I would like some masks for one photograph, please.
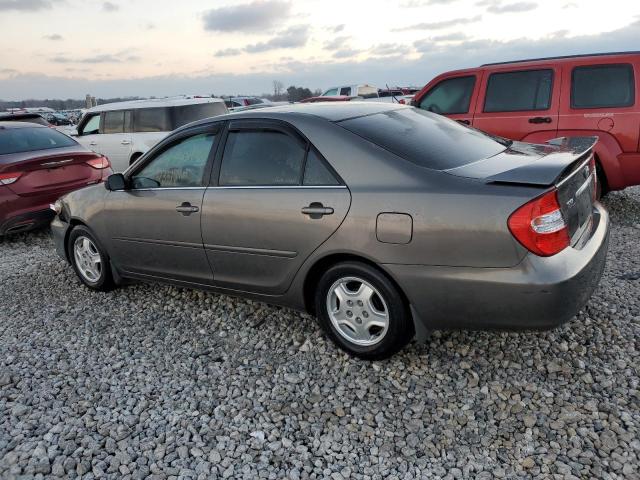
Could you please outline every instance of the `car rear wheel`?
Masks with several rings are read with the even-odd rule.
[[[364,359],[375,360],[387,358],[402,349],[410,341],[414,334],[414,328],[408,309],[402,296],[393,283],[383,274],[371,266],[358,262],[345,262],[332,267],[321,277],[316,293],[315,304],[319,322],[330,338],[340,347],[351,354]]]
[[[86,286],[92,289],[102,291],[107,291],[112,289],[114,284],[110,269],[109,259],[105,252],[101,247],[89,229],[83,226],[77,226],[72,231],[69,237],[67,247],[72,266],[80,279]]]

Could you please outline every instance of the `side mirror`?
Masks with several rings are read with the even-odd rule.
[[[126,190],[126,181],[124,175],[120,173],[111,174],[107,179],[105,183],[105,188],[110,191],[122,190]]]

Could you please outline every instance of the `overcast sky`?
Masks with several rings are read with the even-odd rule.
[[[99,97],[192,94],[258,94],[272,90],[272,81],[323,89],[338,84],[361,83],[422,86],[437,74],[447,70],[475,66],[485,62],[554,55],[631,50],[640,50],[640,0],[411,0],[383,1],[309,0],[260,0],[250,1],[200,0],[160,1],[156,0],[0,0],[0,29],[4,46],[0,50],[0,99],[10,100],[32,98],[82,98],[87,92]]]

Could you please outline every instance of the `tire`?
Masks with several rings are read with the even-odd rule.
[[[69,236],[67,244],[67,251],[72,265],[77,275],[83,284],[94,290],[103,291],[109,291],[115,286],[111,272],[109,258],[105,251],[90,230],[84,226],[76,226],[72,231]]]
[[[328,269],[319,280],[315,296],[315,307],[319,323],[328,336],[342,349],[354,356],[368,360],[379,360],[387,358],[398,352],[409,343],[415,333],[411,316],[403,297],[396,287],[386,276],[376,269],[366,264],[354,261],[337,264]]]

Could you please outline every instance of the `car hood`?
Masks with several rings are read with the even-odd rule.
[[[443,171],[449,174],[461,177],[485,180],[488,183],[513,183],[543,186],[553,185],[565,170],[578,159],[591,152],[597,141],[597,137],[561,137],[550,141],[545,144],[532,144],[521,142],[514,142],[501,153],[466,165]]]

